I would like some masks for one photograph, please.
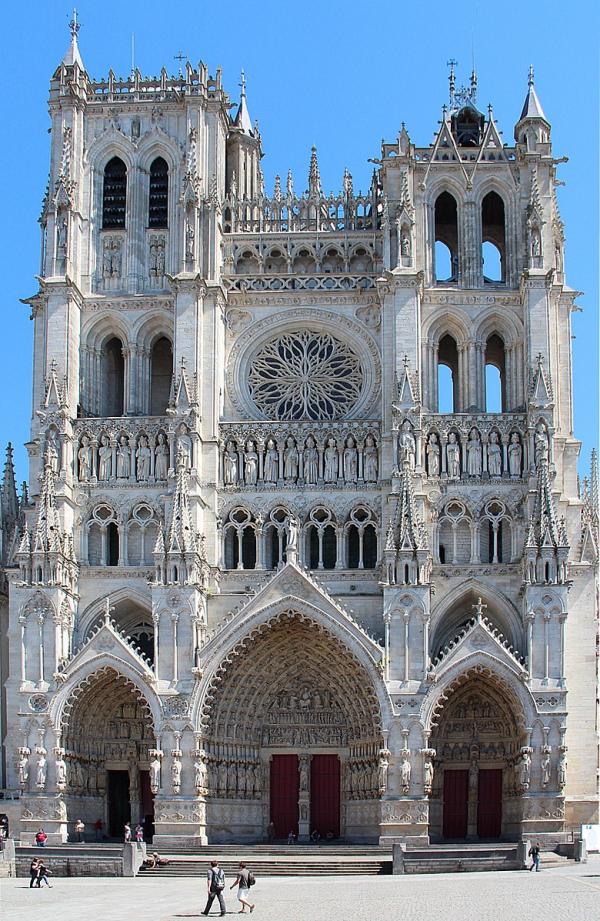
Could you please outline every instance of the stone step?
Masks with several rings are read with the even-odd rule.
[[[358,875],[380,875],[384,873],[391,873],[392,865],[391,860],[376,860],[356,859],[352,861],[309,861],[291,860],[281,861],[275,859],[249,862],[249,867],[258,880],[263,877],[283,876]],[[206,860],[173,860],[168,866],[150,870],[142,867],[139,875],[144,877],[159,876],[205,878],[207,870]],[[221,861],[220,864],[230,884],[236,876],[239,862]]]

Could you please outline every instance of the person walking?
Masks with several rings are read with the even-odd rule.
[[[247,905],[251,914],[256,906],[248,900],[250,885],[254,884],[254,877],[251,878],[250,873],[246,866],[246,862],[240,862],[238,873],[236,879],[229,889],[233,889],[238,884],[238,890],[237,897],[242,906],[242,908],[239,913],[244,913]]]
[[[207,881],[208,897],[206,906],[203,915],[207,917],[216,896],[219,902],[221,916],[225,916],[226,912],[226,907],[223,892],[225,885],[225,875],[223,870],[219,867],[218,860],[212,860],[211,865],[207,873]]]
[[[144,839],[144,834],[142,825],[137,824],[135,828],[135,838],[137,843],[142,843]]]
[[[42,860],[38,860],[38,875],[36,881],[36,886],[40,889],[43,881],[48,888],[52,888],[47,878],[50,873],[51,876],[51,871],[45,866]]]
[[[47,836],[43,828],[40,828],[35,836],[35,840],[36,846],[41,847],[45,846],[47,840]]]
[[[529,855],[532,859],[532,864],[529,870],[531,871],[535,868],[536,872],[539,872],[540,866],[540,846],[538,841],[536,844],[531,847],[529,851]]]
[[[83,835],[85,828],[85,826],[81,819],[78,819],[75,824],[74,828],[77,838],[77,843],[82,843],[83,839]]]
[[[126,843],[130,843],[132,835],[131,831],[131,827],[129,823],[126,823],[124,827],[124,842]]]
[[[39,866],[40,862],[38,858],[34,858],[31,862],[30,867],[30,888],[33,888],[38,878],[39,872]]]

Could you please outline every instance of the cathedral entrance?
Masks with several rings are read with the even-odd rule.
[[[379,794],[379,753],[382,746],[378,703],[369,675],[350,652],[335,636],[293,611],[287,611],[243,646],[225,661],[211,700],[205,746],[209,768],[209,795],[207,807],[207,833],[211,839],[211,820],[216,833],[212,840],[265,839],[269,821],[274,824],[276,837],[286,839],[290,831],[306,842],[315,830],[323,839],[378,840],[380,819]]]
[[[485,668],[460,682],[441,711],[431,736],[430,745],[436,752],[434,780],[430,803],[430,834],[432,840],[489,840],[512,836],[513,830],[508,817],[514,813],[510,801],[516,794],[507,781],[509,772],[522,742],[522,731],[517,721],[520,708],[504,686]]]
[[[122,837],[125,823],[131,822],[131,806],[129,794],[129,772],[124,770],[109,770],[107,774],[108,800],[107,805],[108,817],[107,821],[108,833],[110,837]]]

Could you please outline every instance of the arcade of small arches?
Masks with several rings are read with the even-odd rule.
[[[85,526],[82,530],[82,547],[81,558],[87,561],[90,566],[152,566],[154,562],[153,552],[155,548],[161,522],[155,510],[147,503],[138,503],[129,512],[117,513],[110,503],[102,502],[95,505]]]
[[[373,512],[365,505],[358,505],[349,512],[347,519],[341,522],[331,510],[323,506],[314,507],[300,524],[298,547],[299,563],[315,570],[344,569],[375,569],[380,557],[378,520]],[[225,569],[279,569],[286,563],[291,512],[283,506],[275,506],[264,519],[242,506],[237,506],[229,512],[222,528],[223,565]]]
[[[238,244],[231,249],[228,258],[226,253],[224,271],[233,274],[253,275],[260,274],[276,275],[353,274],[372,273],[381,269],[381,257],[376,254],[374,247],[366,243],[352,243],[348,240],[333,244],[325,242],[320,244],[296,243],[287,242],[275,245],[266,243],[253,245],[248,243]]]
[[[508,563],[519,560],[522,552],[522,525],[505,503],[500,499],[493,497],[486,500],[482,507],[474,511],[464,502],[457,498],[453,498],[442,507],[434,526],[434,558],[437,563],[454,565],[462,563],[476,564],[481,563]]]

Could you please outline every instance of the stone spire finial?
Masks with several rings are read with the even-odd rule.
[[[519,121],[526,119],[541,119],[548,123],[534,86],[534,70],[531,64],[528,74],[528,90],[524,105],[521,113]]]
[[[186,457],[182,451],[178,451],[176,460],[177,474],[177,479],[170,524],[168,529],[167,552],[195,552],[197,548],[196,536],[192,524],[189,502],[188,473],[186,463]]]
[[[278,175],[276,175],[274,185],[274,199],[279,202],[282,198],[281,177]]]
[[[314,144],[311,149],[310,167],[309,171],[308,190],[309,197],[318,197],[322,194],[320,174],[318,164],[317,153],[317,149]]]
[[[237,128],[241,129],[243,133],[250,136],[254,136],[252,121],[250,117],[247,104],[246,79],[244,70],[242,69],[240,83],[240,104],[236,116],[234,120],[234,124]]]
[[[49,450],[45,454],[41,489],[37,504],[38,508],[37,518],[32,541],[33,550],[58,552],[62,551],[62,534],[55,493],[55,477],[52,465],[51,456]]]
[[[2,521],[3,527],[10,523],[16,522],[19,510],[19,502],[17,492],[14,466],[12,445],[9,441],[6,451],[6,458],[1,489],[1,505]]]
[[[81,25],[79,21],[76,8],[74,8],[71,21],[69,23],[69,27],[71,38],[70,45],[63,59],[62,64],[66,66],[72,66],[76,63],[81,70],[85,70],[78,47],[77,38]]]
[[[294,197],[293,177],[291,169],[288,169],[286,184],[286,193],[288,200]]]
[[[567,562],[569,550],[565,521],[559,523],[555,504],[550,487],[548,452],[541,449],[536,456],[537,470],[537,479],[534,509],[530,521],[525,547],[526,578],[528,582],[541,583],[562,583],[566,581]]]

